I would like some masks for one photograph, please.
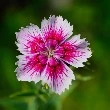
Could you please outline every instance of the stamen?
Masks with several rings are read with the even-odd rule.
[[[48,56],[49,58],[53,56],[54,54],[53,50],[51,49],[49,49],[48,52]]]

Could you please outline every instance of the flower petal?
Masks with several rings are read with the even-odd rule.
[[[50,58],[46,67],[42,75],[42,79],[44,83],[47,83],[52,90],[53,91],[56,93],[60,94],[66,90],[64,89],[69,89],[69,85],[71,84],[72,78],[74,81],[75,77],[72,70],[61,61],[54,58]]]
[[[41,24],[41,29],[42,33],[44,36],[46,40],[47,41],[51,39],[52,40],[56,40],[58,44],[65,40],[71,36],[73,32],[72,33],[73,29],[73,26],[70,26],[70,22],[69,24],[68,22],[65,18],[65,20],[63,20],[62,16],[57,16],[56,18],[53,14],[53,16],[50,16],[48,20],[44,19]]]
[[[19,61],[16,63],[18,66],[19,67],[15,70],[17,73],[17,77],[20,82],[20,80],[23,81],[30,81],[28,82],[33,81],[38,82],[41,78],[40,79],[41,75],[42,72],[46,66],[47,60],[47,56],[43,55],[33,55],[27,56],[23,55],[19,55],[18,57]]]
[[[44,43],[41,37],[42,37],[40,30],[41,29],[37,28],[39,27],[33,24],[29,24],[31,25],[26,27],[27,28],[22,28],[21,27],[20,32],[16,32],[16,36],[17,40],[16,45],[18,46],[18,50],[23,54],[31,54],[36,53],[40,51],[43,51],[44,49]]]
[[[65,42],[58,47],[55,52],[55,57],[58,58],[59,58],[71,65],[78,68],[78,67],[82,67],[84,66],[83,63],[84,62],[88,61],[87,60],[87,58],[91,57],[92,52],[91,52],[90,48],[87,47],[89,43],[86,41],[84,40],[86,39],[80,39],[80,35],[77,35],[75,36],[66,42]]]

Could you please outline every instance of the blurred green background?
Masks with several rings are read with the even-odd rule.
[[[109,47],[110,39],[110,0],[29,0],[31,1],[25,0],[22,1],[18,0],[4,0],[0,2],[0,42],[1,40],[0,47],[0,104],[0,110],[110,110],[110,63],[110,58],[109,60],[110,52],[110,45]],[[15,67],[16,69],[15,62],[17,61],[16,56],[20,54],[16,49],[15,40],[16,40],[15,36],[15,32],[17,32],[20,27],[24,27],[30,23],[34,23],[40,27],[41,20],[45,17],[47,18],[52,14],[56,15],[60,15],[74,25],[74,35],[80,33],[82,38],[86,38],[91,43],[90,47],[92,47],[93,55],[86,64],[85,62],[86,67],[82,68],[74,69],[74,72],[77,79],[76,81],[73,81],[73,83],[69,90],[67,90],[60,96],[53,93],[48,93],[48,90],[41,86],[41,82],[35,85],[32,81],[31,83],[27,82],[18,82],[16,77],[16,73],[14,73]]]

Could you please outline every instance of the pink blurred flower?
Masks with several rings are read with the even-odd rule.
[[[56,16],[50,16],[48,20],[44,19],[41,24],[41,28],[40,30],[38,26],[31,24],[25,28],[21,28],[19,32],[16,32],[16,36],[17,40],[16,45],[18,46],[18,50],[23,54],[18,56],[19,61],[16,63],[18,66],[16,70],[17,74],[17,77],[19,81],[33,81],[36,83],[40,81],[41,80],[45,83],[47,83],[52,90],[56,93],[60,94],[66,90],[64,89],[68,89],[70,84],[71,84],[71,81],[75,79],[75,77],[72,70],[66,65],[66,63],[71,65],[77,68],[80,67],[84,67],[83,62],[87,62],[87,58],[91,57],[91,52],[90,48],[87,47],[89,43],[84,39],[80,39],[80,35],[76,35],[68,39],[72,34],[73,28],[74,27],[69,25],[71,24],[65,19],[65,20],[60,16],[54,17]]]

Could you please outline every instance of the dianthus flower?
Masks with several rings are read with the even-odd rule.
[[[91,57],[91,53],[92,53],[89,47],[87,47],[89,43],[84,39],[80,39],[80,35],[76,35],[70,38],[68,38],[72,35],[73,27],[74,26],[70,26],[70,24],[65,18],[65,20],[60,16],[54,17],[56,16],[50,16],[48,20],[44,18],[44,19],[41,23],[41,29],[37,26],[33,24],[31,24],[25,28],[21,28],[19,32],[16,32],[16,36],[17,40],[16,45],[18,46],[18,50],[20,51],[22,55],[19,55],[18,58],[19,59],[16,64],[18,65],[17,70],[16,68],[17,75],[17,79],[20,81],[33,81],[36,83],[40,81],[40,80],[48,84],[48,85],[55,93],[60,94],[66,90],[64,89],[68,89],[70,84],[72,80],[76,80],[72,70],[67,66],[67,64],[71,65],[77,68],[79,67],[83,67],[85,65],[82,63],[87,61],[87,58]]]

